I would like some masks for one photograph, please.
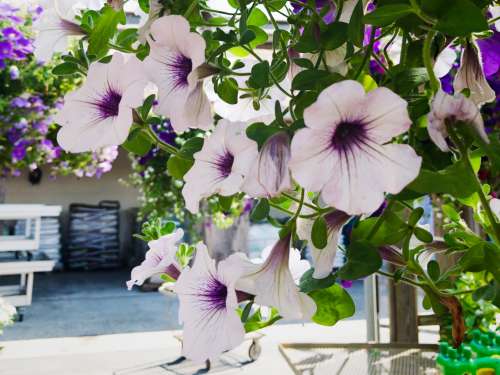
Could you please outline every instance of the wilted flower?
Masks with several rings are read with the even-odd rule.
[[[388,143],[393,138],[407,131],[411,123],[407,110],[407,102],[387,88],[381,88],[365,93],[363,86],[356,81],[346,80],[332,85],[322,91],[316,102],[304,110],[305,128],[298,131],[292,140],[290,168],[293,176],[301,186],[312,192],[321,192],[321,197],[325,203],[349,214],[364,214],[374,212],[384,200],[384,191],[396,195],[419,174],[421,159],[409,145]]]
[[[481,58],[476,47],[472,42],[468,42],[462,53],[460,68],[458,70],[453,85],[455,92],[458,93],[467,88],[470,92],[470,99],[479,106],[485,103],[493,101],[496,98],[494,90],[490,87],[486,79]]]
[[[387,245],[382,246],[378,247],[378,252],[381,258],[386,261],[396,266],[402,267],[406,266],[406,263],[400,251],[393,246]]]
[[[195,163],[184,177],[186,183],[182,191],[186,204],[186,208],[195,214],[199,209],[199,201],[214,194],[219,194],[225,196],[230,196],[240,191],[244,180],[258,152],[256,143],[246,137],[245,131],[247,125],[243,123],[232,123],[226,120],[221,120],[211,135],[205,139],[202,150],[194,154]]]
[[[94,150],[107,146],[119,145],[127,139],[133,120],[133,109],[138,107],[142,104],[144,97],[144,90],[147,84],[142,68],[141,62],[134,56],[130,56],[129,60],[125,61],[125,56],[120,53],[115,53],[110,63],[106,64],[97,62],[90,65],[86,82],[77,90],[66,95],[63,109],[57,115],[55,121],[62,126],[58,133],[58,143],[66,150],[72,152],[80,152]]]
[[[205,244],[198,243],[193,267],[186,267],[181,273],[174,287],[174,291],[178,295],[180,303],[179,316],[184,325],[182,351],[183,355],[197,362],[202,362],[208,359],[214,359],[224,352],[234,348],[242,342],[244,337],[244,327],[236,310],[238,306],[237,295],[235,289],[236,282],[243,273],[245,261],[239,254],[234,254],[216,264],[215,260],[211,259]]]
[[[484,127],[483,120],[476,104],[462,94],[449,95],[439,89],[432,103],[431,111],[428,116],[428,133],[433,142],[444,152],[450,151],[446,139],[448,136],[447,123],[451,125],[458,121],[472,125],[485,142],[489,142],[488,138],[485,132]]]
[[[199,34],[191,32],[188,21],[181,16],[173,15],[157,19],[151,26],[151,35],[148,39],[151,50],[150,54],[144,61],[145,68],[150,78],[158,86],[158,105],[154,107],[156,112],[169,118],[176,132],[183,132],[190,128],[208,129],[212,124],[212,115],[209,101],[203,90],[203,83],[199,68],[205,61],[205,41]]]
[[[133,285],[141,285],[150,277],[157,274],[167,274],[175,279],[178,279],[180,267],[176,259],[177,245],[184,235],[183,230],[179,228],[175,232],[161,237],[148,243],[149,249],[145,256],[145,260],[131,271],[131,280],[127,281],[128,290],[132,289]]]
[[[255,303],[260,305],[271,306],[277,308],[281,316],[287,319],[309,319],[316,313],[316,304],[307,294],[300,292],[289,267],[291,252],[290,245],[291,235],[289,234],[277,242],[272,249],[269,255],[262,264],[247,266],[246,274],[240,279],[236,285],[239,290],[255,295]],[[298,252],[294,248],[292,251]]]
[[[243,191],[253,197],[274,197],[292,188],[292,184],[288,165],[290,158],[290,139],[287,133],[283,131],[275,134],[267,139],[252,166],[248,175],[245,179],[243,186]]]
[[[328,235],[327,240],[327,244],[325,248],[321,249],[316,248],[312,241],[312,230],[314,219],[309,219],[297,218],[297,235],[300,239],[308,241],[308,245],[311,250],[314,268],[313,278],[320,279],[327,277],[331,274],[334,264],[339,239],[343,225],[349,220],[350,216],[339,210],[326,214],[324,218],[327,224]],[[306,209],[303,213],[309,213],[310,211]]]

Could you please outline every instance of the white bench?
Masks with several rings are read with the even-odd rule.
[[[10,220],[15,221],[25,220],[25,231],[24,235],[15,235],[11,236],[0,235],[0,252],[15,251],[26,251],[30,254],[39,250],[40,242],[40,238],[41,218],[49,216],[59,216],[62,209],[60,206],[50,206],[38,204],[0,204],[0,221],[6,221]],[[21,276],[19,284],[15,285],[0,286],[0,296],[13,305],[17,307],[30,306],[32,299],[34,276],[34,272],[51,272],[55,265],[55,260],[32,260],[29,257],[28,260],[0,260],[0,276],[17,275]]]

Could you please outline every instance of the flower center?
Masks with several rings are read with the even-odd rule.
[[[331,141],[331,147],[335,150],[344,153],[351,151],[355,147],[359,147],[365,144],[366,138],[366,130],[364,124],[360,122],[342,122],[338,124],[332,136]]]
[[[215,163],[216,167],[220,174],[222,178],[226,178],[231,174],[232,168],[234,161],[234,157],[230,152],[226,151],[223,155],[219,156]]]
[[[192,60],[189,58],[181,54],[179,54],[174,57],[170,58],[166,63],[167,67],[169,68],[170,74],[173,80],[174,84],[174,90],[180,87],[184,87],[188,85],[188,77],[192,70]]]
[[[122,95],[116,90],[109,86],[106,90],[96,102],[95,105],[97,109],[99,117],[102,120],[106,119],[110,117],[116,117],[119,112],[119,107],[122,97]]]
[[[206,284],[201,287],[198,294],[202,303],[207,310],[222,310],[226,308],[226,301],[228,292],[226,286],[214,277],[212,275]]]

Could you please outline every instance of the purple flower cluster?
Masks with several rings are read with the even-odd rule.
[[[17,15],[19,9],[4,3],[0,3],[0,68],[2,69],[6,67],[8,61],[21,61],[26,59],[29,54],[33,52],[34,49],[31,41],[19,28],[24,25],[24,20]],[[16,73],[15,70],[10,72],[11,77],[16,77]],[[38,14],[35,10],[34,15]]]

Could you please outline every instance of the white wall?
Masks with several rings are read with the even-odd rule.
[[[120,152],[119,156],[113,165],[112,171],[104,175],[100,179],[86,178],[79,179],[73,176],[61,177],[51,181],[48,177],[48,173],[44,173],[41,183],[37,185],[32,185],[25,174],[16,178],[9,178],[6,182],[6,196],[5,203],[37,203],[63,206],[62,224],[65,228],[67,221],[67,211],[70,204],[75,203],[97,204],[100,200],[119,200],[122,209],[121,220],[121,234],[122,254],[124,255],[130,251],[132,230],[129,226],[129,218],[126,214],[128,209],[139,206],[137,190],[130,186],[126,186],[118,181],[121,179],[126,180],[130,172],[130,162],[125,152]]]

